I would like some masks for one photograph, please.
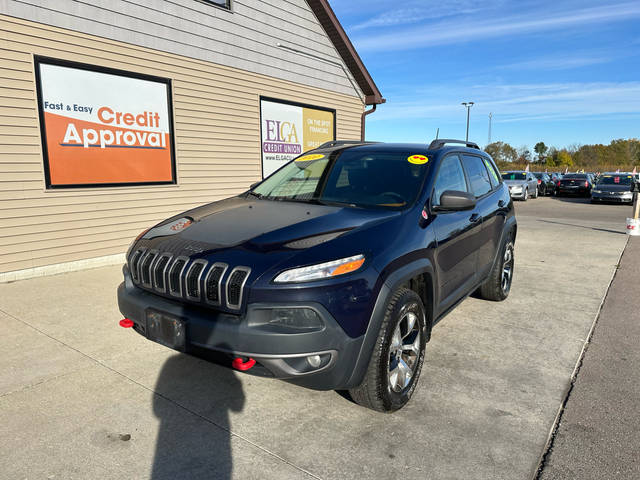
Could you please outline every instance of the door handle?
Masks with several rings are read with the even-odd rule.
[[[481,220],[481,216],[477,213],[473,213],[469,219],[470,222],[472,223],[476,223],[480,221]]]

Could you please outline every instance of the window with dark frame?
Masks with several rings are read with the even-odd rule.
[[[209,3],[226,9],[230,9],[231,7],[230,2],[231,4],[231,0],[200,0],[205,3]]]

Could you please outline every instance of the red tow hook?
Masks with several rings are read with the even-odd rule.
[[[255,359],[249,358],[245,363],[241,357],[236,357],[233,361],[232,363],[232,367],[237,370],[244,371],[248,370],[253,367],[256,363]]]
[[[119,325],[124,328],[129,328],[133,327],[134,323],[133,321],[127,318],[120,320]]]

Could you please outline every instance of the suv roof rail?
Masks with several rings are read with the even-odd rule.
[[[333,147],[345,145],[357,145],[370,144],[381,143],[379,142],[370,141],[352,140],[336,140],[332,141],[328,141],[315,148],[317,149]]]
[[[472,142],[453,139],[436,139],[431,142],[429,146],[429,150],[433,150],[441,148],[447,144],[462,144],[467,147],[476,149],[480,150],[479,146],[476,143]]]

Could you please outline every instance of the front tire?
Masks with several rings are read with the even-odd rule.
[[[526,202],[528,199],[528,189],[525,189],[523,196],[522,201]]]
[[[388,305],[363,382],[360,386],[349,390],[352,399],[360,405],[377,411],[390,413],[399,409],[408,403],[416,387],[424,359],[426,339],[425,312],[421,299],[414,291],[401,287],[394,294]]]
[[[513,278],[514,266],[514,244],[511,232],[505,240],[502,245],[499,258],[494,265],[487,280],[483,283],[479,289],[479,293],[481,298],[492,301],[504,301],[508,296],[510,291]]]

